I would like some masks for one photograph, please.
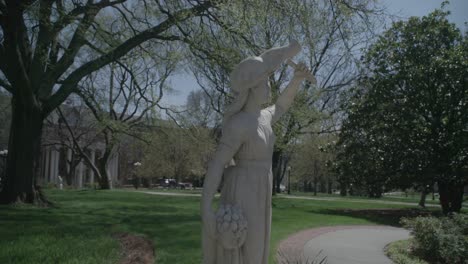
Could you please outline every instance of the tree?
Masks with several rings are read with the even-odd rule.
[[[302,57],[320,82],[317,88],[307,84],[298,96],[292,109],[275,125],[274,130],[277,137],[273,155],[274,191],[278,191],[286,170],[294,141],[304,133],[319,133],[336,130],[338,126],[336,113],[339,94],[353,84],[358,78],[357,66],[359,62],[357,58],[358,50],[366,45],[373,36],[373,29],[376,25],[374,18],[382,12],[373,1],[336,1],[306,0],[282,1],[250,0],[248,1],[233,1],[227,4],[229,8],[221,9],[226,12],[222,16],[230,18],[225,21],[225,26],[240,33],[231,37],[224,31],[218,30],[215,35],[200,35],[205,41],[205,49],[210,51],[208,56],[196,53],[192,62],[192,69],[200,85],[212,101],[212,106],[221,114],[225,104],[229,103],[229,75],[235,64],[245,57],[258,54],[262,51],[276,46],[285,45],[292,38],[299,40],[303,47]],[[271,76],[270,81],[274,101],[290,77],[291,72],[285,64],[275,75]],[[322,126],[313,126],[319,122]],[[311,128],[319,128],[318,131]]]
[[[447,20],[448,11],[436,10],[427,16],[420,18],[413,17],[406,21],[397,22],[383,34],[367,53],[364,60],[367,76],[355,90],[348,106],[348,118],[343,126],[339,144],[341,149],[339,156],[342,175],[352,172],[359,175],[369,183],[374,182],[380,187],[407,187],[413,185],[423,187],[437,183],[440,196],[440,202],[444,213],[460,211],[463,199],[463,188],[468,182],[468,81],[466,77],[468,73],[468,37]]]
[[[187,97],[186,105],[184,106],[184,110],[171,117],[173,118],[172,122],[156,119],[153,127],[146,137],[151,144],[142,147],[143,151],[142,166],[137,169],[137,176],[145,178],[173,178],[177,180],[188,180],[193,181],[195,185],[200,186],[206,171],[207,165],[214,150],[215,144],[217,138],[216,134],[218,121],[216,120],[217,116],[211,105],[210,99],[201,89],[190,93]]]
[[[289,162],[292,166],[293,176],[298,183],[302,183],[304,191],[311,191],[309,187],[313,184],[313,188],[314,195],[317,195],[318,190],[325,192],[331,193],[335,179],[334,178],[334,173],[329,165],[333,160],[334,156],[332,152],[333,148],[332,148],[334,136],[329,134],[317,135],[312,135],[308,134],[301,137]]]
[[[206,165],[214,149],[214,140],[209,130],[201,128],[181,128],[172,124],[172,126],[161,127],[149,135],[149,139],[151,143],[144,148],[144,153],[141,167],[138,168],[137,173],[138,177],[149,178],[172,178],[180,181],[189,178],[196,178],[201,179],[204,175],[206,171]]]
[[[220,116],[212,107],[210,97],[202,90],[196,90],[198,91],[193,91],[188,95],[184,113],[180,115],[179,119],[181,119],[184,124],[196,127],[205,128],[215,128],[221,123]]]
[[[137,9],[138,5],[131,1],[122,0],[80,1],[19,1],[1,0],[0,5],[0,85],[12,94],[12,123],[10,132],[9,151],[7,165],[7,172],[0,195],[0,203],[25,202],[38,204],[45,201],[36,188],[42,128],[44,119],[66,99],[71,93],[79,91],[79,84],[84,77],[117,60],[133,49],[150,40],[155,40],[153,44],[166,44],[172,41],[180,41],[189,42],[189,35],[179,35],[177,29],[185,23],[191,24],[193,18],[203,16],[208,20],[212,17],[206,12],[215,5],[210,1],[156,1],[151,4],[144,2],[145,12]],[[113,17],[127,22],[127,29],[132,33],[130,37],[126,34],[120,34],[113,29]],[[106,47],[97,52],[95,47]]]
[[[88,76],[84,82],[79,94],[84,101],[96,120],[101,124],[100,133],[104,147],[102,153],[97,159],[95,175],[96,175],[101,189],[110,189],[110,176],[107,167],[110,160],[117,152],[122,137],[128,136],[138,140],[144,140],[143,135],[151,124],[154,117],[150,115],[156,108],[161,107],[160,102],[167,87],[167,80],[176,67],[175,58],[170,50],[158,51],[158,60],[154,60],[151,56],[147,57],[141,55],[144,51],[137,48],[115,64],[111,64]],[[95,166],[90,164],[93,169]],[[85,154],[85,159],[88,160]]]
[[[3,150],[7,148],[9,135],[8,134],[9,129],[9,125],[11,121],[10,101],[10,97],[8,96],[0,90],[0,144],[0,150]]]
[[[98,144],[101,132],[101,126],[93,117],[91,112],[82,101],[76,96],[72,96],[67,100],[67,104],[60,105],[47,119],[47,132],[51,137],[45,134],[42,145],[59,145],[63,147],[68,151],[65,153],[66,170],[61,172],[65,179],[66,184],[70,186],[74,185],[80,187],[83,179],[76,179],[75,174],[76,168],[83,162],[87,163],[90,168],[92,168],[94,175],[96,175],[96,168],[92,160],[92,156],[88,151],[92,145]]]

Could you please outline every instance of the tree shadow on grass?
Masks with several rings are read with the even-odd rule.
[[[419,216],[425,216],[438,215],[442,214],[438,211],[424,209],[418,208],[406,208],[404,209],[322,209],[318,210],[318,213],[325,214],[333,216],[344,216],[364,219],[373,223],[381,225],[387,225],[396,227],[400,227],[402,226],[400,222],[401,219],[406,217],[411,218]]]

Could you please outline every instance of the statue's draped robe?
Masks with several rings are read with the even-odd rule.
[[[228,156],[234,154],[235,165],[225,169],[220,202],[240,206],[248,223],[246,240],[241,248],[228,250],[223,248],[221,243],[217,243],[216,254],[216,264],[267,264],[268,262],[271,221],[272,174],[271,169],[272,156],[275,138],[271,125],[281,115],[274,105],[262,110],[259,115],[243,112],[234,115],[225,125],[218,149],[218,153]]]

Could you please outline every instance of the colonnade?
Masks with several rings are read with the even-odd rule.
[[[60,148],[55,146],[49,146],[43,148],[41,164],[41,176],[40,183],[45,185],[49,183],[58,185],[60,183],[59,176],[61,176],[65,185],[64,175],[60,175],[60,164],[65,162],[66,173],[70,174],[70,162],[72,158],[72,150],[68,147],[65,155],[60,156]],[[88,167],[82,159],[75,169],[74,178],[71,183],[77,188],[83,188],[86,182],[93,185],[95,181],[94,172],[91,168]],[[110,176],[110,184],[111,188],[114,186],[118,179],[118,152],[111,157],[108,163],[107,168],[108,175]],[[94,163],[96,156],[96,149],[90,149],[90,160]]]

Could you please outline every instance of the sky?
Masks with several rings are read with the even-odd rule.
[[[404,20],[412,16],[423,16],[428,14],[437,8],[439,8],[444,0],[377,0],[386,8],[388,13],[395,15]],[[174,76],[171,80],[171,85],[174,90],[171,94],[166,94],[162,101],[165,106],[180,106],[185,104],[188,94],[192,91],[200,89],[194,78],[187,73],[181,73]],[[464,32],[468,29],[468,28],[465,24],[468,20],[468,0],[451,0],[447,8],[451,13],[449,20],[454,23]]]

